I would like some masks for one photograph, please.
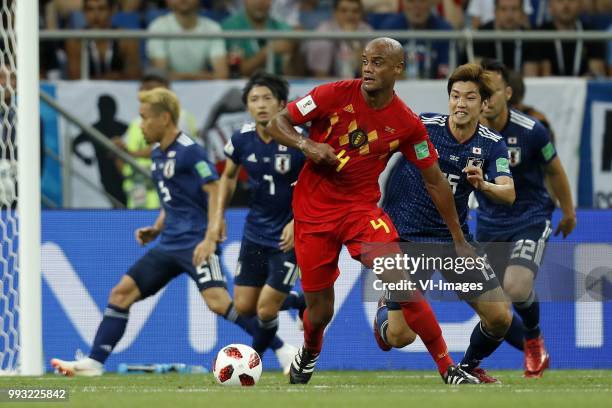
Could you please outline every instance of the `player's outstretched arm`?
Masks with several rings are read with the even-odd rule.
[[[562,212],[562,218],[555,232],[555,236],[561,232],[565,239],[573,230],[577,223],[575,209],[572,197],[569,181],[559,158],[555,157],[551,162],[546,165],[544,169],[549,181],[554,194],[558,198]]]
[[[294,124],[286,108],[273,117],[266,127],[266,133],[279,143],[288,147],[299,149],[310,159],[317,164],[334,165],[338,164],[338,159],[332,147],[325,143],[318,143],[304,137],[293,128]]]
[[[162,208],[153,226],[149,226],[140,228],[135,231],[135,238],[138,243],[143,246],[156,239],[162,230],[164,225],[165,217],[165,212]]]
[[[507,176],[499,176],[495,178],[495,184],[484,180],[482,169],[475,166],[468,166],[463,170],[467,175],[467,179],[474,188],[482,192],[489,200],[502,204],[511,205],[515,202],[516,195],[512,178]]]
[[[459,256],[466,256],[475,257],[474,249],[467,243],[460,225],[452,191],[450,187],[449,183],[442,173],[437,163],[421,170],[421,174],[425,183],[426,188],[432,199],[439,213],[448,227],[453,239],[457,252]]]
[[[226,233],[224,217],[224,212],[231,200],[236,190],[240,168],[241,167],[231,159],[226,157],[225,167],[220,179],[219,184],[218,200],[215,213],[211,212],[213,221],[210,224],[209,228],[213,236],[217,236],[218,241],[224,241],[226,238]]]
[[[202,264],[210,258],[208,257],[216,252],[217,244],[219,238],[216,234],[219,232],[211,230],[211,226],[214,221],[213,216],[218,212],[219,192],[219,182],[216,180],[203,185],[202,189],[208,194],[208,227],[204,239],[198,244],[194,250],[192,261],[196,267]]]

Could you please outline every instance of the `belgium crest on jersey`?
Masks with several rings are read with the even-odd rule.
[[[285,174],[289,172],[291,167],[291,155],[289,154],[275,154],[275,159],[274,166],[276,171],[280,174]]]
[[[359,148],[367,142],[367,136],[366,132],[359,128],[349,133],[349,140],[351,147],[355,148]]]

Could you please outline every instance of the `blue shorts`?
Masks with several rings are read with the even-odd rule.
[[[129,270],[126,274],[134,280],[141,293],[141,299],[154,295],[176,277],[185,272],[191,276],[200,291],[213,287],[226,287],[226,281],[220,265],[218,253],[211,256],[209,261],[196,268],[192,263],[193,249],[179,250],[166,250],[154,247],[142,256]]]
[[[502,282],[506,267],[513,265],[519,265],[527,268],[537,275],[543,257],[546,244],[552,231],[550,219],[536,224],[527,225],[523,228],[508,233],[503,231],[499,231],[493,232],[481,230],[477,230],[477,240],[484,246],[491,264],[496,273]]]
[[[237,268],[234,279],[235,285],[257,287],[262,287],[266,284],[279,291],[285,293],[289,293],[293,287],[300,274],[294,251],[284,252],[279,249],[260,245],[243,238]]]

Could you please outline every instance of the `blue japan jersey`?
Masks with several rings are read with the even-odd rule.
[[[458,142],[448,128],[448,115],[426,113],[419,115],[439,156],[438,162],[441,170],[449,181],[453,193],[461,227],[466,237],[469,232],[467,222],[469,195],[474,189],[468,181],[463,169],[469,164],[482,168],[485,179],[492,180],[500,176],[511,176],[508,161],[508,151],[502,137],[497,133],[479,124],[474,135],[462,144]],[[431,241],[451,241],[452,237],[447,226],[439,214],[427,190],[418,169],[402,157],[395,166],[385,187],[385,195],[383,208],[389,215],[402,239],[416,242]]]
[[[219,178],[214,166],[207,159],[205,150],[184,133],[180,133],[173,143],[163,152],[157,143],[151,152],[152,166],[152,175],[165,216],[164,228],[161,233],[159,247],[168,250],[173,250],[193,248],[204,238],[208,222],[208,195],[201,189],[204,185]]]
[[[498,230],[506,232],[543,222],[550,219],[554,208],[554,204],[551,199],[544,184],[544,178],[543,167],[552,161],[557,155],[549,136],[549,131],[538,121],[514,109],[510,109],[508,121],[500,133],[504,138],[510,153],[510,163],[516,194],[516,200],[512,206],[507,206],[495,203],[489,200],[481,193],[476,194],[479,203],[478,218],[478,229],[493,233]]]
[[[243,234],[246,239],[264,246],[279,248],[280,238],[283,228],[293,217],[291,204],[292,200],[293,183],[297,180],[298,175],[305,161],[305,156],[298,150],[281,145],[273,140],[266,144],[258,135],[254,123],[244,124],[241,130],[234,133],[225,147],[225,154],[238,165],[242,165],[246,170],[249,177],[250,197],[249,204],[250,210],[247,216]]]

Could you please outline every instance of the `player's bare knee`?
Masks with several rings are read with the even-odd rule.
[[[273,301],[268,301],[260,299],[257,305],[257,315],[260,320],[266,321],[271,320],[277,317],[280,309],[280,305]]]
[[[235,298],[234,301],[234,305],[236,309],[237,312],[242,316],[251,316],[255,314],[256,312],[256,304],[246,299]]]
[[[416,334],[410,330],[404,330],[402,329],[398,330],[394,330],[389,326],[386,332],[386,337],[387,343],[391,346],[395,348],[402,348],[413,343],[416,338]]]
[[[504,290],[509,299],[513,302],[518,303],[526,301],[529,297],[532,290],[531,285],[527,285],[522,282],[510,282],[505,284]]]
[[[133,303],[138,299],[139,295],[139,291],[136,285],[132,283],[127,283],[122,281],[114,287],[112,289],[109,296],[108,303],[118,307],[126,309],[130,308]]]
[[[277,317],[278,315],[278,309],[273,306],[261,307],[258,304],[257,311],[257,315],[260,320],[266,321],[271,320]]]
[[[509,307],[499,307],[495,310],[491,310],[487,315],[482,317],[482,320],[485,327],[490,333],[500,337],[504,336],[508,330],[511,324],[512,320],[512,313]]]
[[[226,314],[229,304],[216,300],[212,300],[214,301],[207,301],[206,304],[210,311],[218,315],[223,316]]]
[[[231,298],[227,292],[224,288],[210,288],[203,291],[202,295],[209,310],[216,314],[223,316],[226,313],[231,302]]]
[[[526,301],[529,297],[532,291],[533,287],[534,273],[527,268],[520,266],[510,266],[507,270],[504,278],[503,287],[504,290],[512,302],[516,303]]]
[[[334,312],[333,307],[329,308],[322,305],[311,307],[309,305],[308,312],[308,319],[311,324],[316,327],[325,326],[330,322],[333,317]]]

